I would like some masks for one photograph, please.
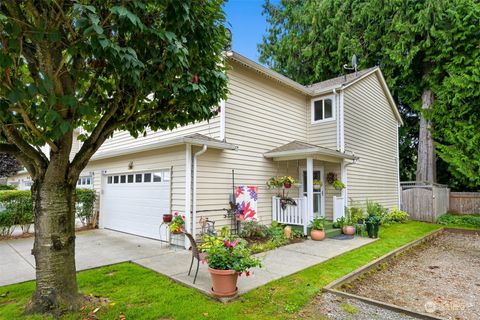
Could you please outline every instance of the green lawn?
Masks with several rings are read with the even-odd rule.
[[[78,280],[82,293],[109,298],[110,304],[100,309],[96,314],[99,319],[118,319],[122,313],[129,319],[276,319],[295,318],[298,311],[320,292],[325,285],[388,252],[439,228],[441,226],[418,222],[408,222],[407,224],[390,226],[381,228],[380,240],[307,269],[301,272],[273,282],[246,294],[232,302],[224,304],[209,298],[193,289],[184,287],[163,276],[131,263],[125,263],[86,271],[78,273]],[[34,282],[0,287],[0,319],[45,319],[39,316],[22,316],[23,309],[34,288]],[[90,311],[85,310],[81,313],[66,315],[64,319],[80,319]]]

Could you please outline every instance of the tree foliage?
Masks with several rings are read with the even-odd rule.
[[[21,169],[21,166],[17,159],[9,154],[5,153],[0,153],[0,177],[7,177],[15,173]]]
[[[475,95],[470,88],[479,84],[478,69],[473,63],[478,61],[479,39],[478,32],[480,4],[473,0],[407,0],[384,1],[380,0],[309,0],[305,1],[282,1],[278,6],[267,1],[264,7],[270,27],[259,48],[261,55],[260,60],[276,70],[304,84],[321,81],[344,73],[343,67],[354,53],[359,57],[359,67],[363,68],[380,65],[407,125],[400,131],[402,174],[403,178],[411,177],[414,171],[410,166],[415,164],[415,151],[417,144],[418,123],[415,119],[420,111],[422,91],[432,89],[435,96],[435,104],[430,118],[438,131],[434,133],[441,158],[447,162],[457,177],[478,185],[478,171],[480,167],[475,161],[468,161],[475,153],[473,136],[478,137],[478,130],[471,130],[478,118],[478,109],[475,104]],[[476,121],[469,112],[470,119],[466,120],[463,112],[452,112],[452,102],[458,105],[461,101],[470,103],[464,110],[475,110]],[[457,143],[469,139],[470,144]],[[453,125],[457,121],[465,125]]]
[[[211,109],[226,93],[226,80],[221,53],[227,40],[223,23],[224,17],[220,7],[222,1],[132,1],[41,1],[37,6],[28,1],[2,1],[0,19],[1,40],[0,61],[0,120],[3,138],[10,145],[3,147],[19,154],[32,173],[44,171],[48,161],[34,146],[49,144],[53,152],[57,152],[74,128],[84,128],[83,147],[72,162],[72,168],[77,173],[101,144],[115,130],[126,129],[135,137],[148,126],[154,130],[169,129],[194,121],[207,119],[213,115]]]
[[[221,0],[108,0],[100,1],[78,0],[0,1],[0,152],[7,152],[21,161],[33,178],[32,196],[35,219],[35,240],[32,252],[36,261],[36,289],[28,310],[58,314],[64,309],[73,310],[79,306],[75,268],[75,221],[74,210],[76,181],[91,157],[115,130],[127,130],[135,138],[148,127],[154,130],[165,130],[193,122],[211,118],[220,100],[226,96],[227,88],[223,51],[228,41]],[[83,143],[79,151],[70,159],[74,129],[78,130]],[[49,156],[42,152],[43,145],[49,145]]]

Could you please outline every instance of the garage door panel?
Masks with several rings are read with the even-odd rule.
[[[107,181],[111,181],[112,183],[107,183],[103,189],[102,198],[102,204],[103,226],[107,228],[152,238],[159,239],[159,227],[163,220],[163,214],[168,213],[170,205],[169,201],[170,189],[170,184],[166,182],[132,183],[115,183],[107,177]],[[166,235],[162,234],[162,239],[166,239]]]

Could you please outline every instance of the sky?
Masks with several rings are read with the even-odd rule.
[[[233,50],[253,60],[258,62],[259,56],[257,45],[262,42],[262,37],[266,32],[267,25],[265,16],[262,15],[264,0],[229,0],[224,7],[227,18],[227,25],[232,32],[233,39],[232,44]],[[271,1],[275,3],[279,1]]]

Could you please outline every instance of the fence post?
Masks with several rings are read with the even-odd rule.
[[[308,219],[307,217],[308,213],[305,207],[306,206],[302,206],[303,218],[303,227],[304,235],[307,235]],[[304,196],[302,201],[305,205],[307,201],[307,200],[306,196],[305,198]],[[308,208],[308,203],[306,207]]]

